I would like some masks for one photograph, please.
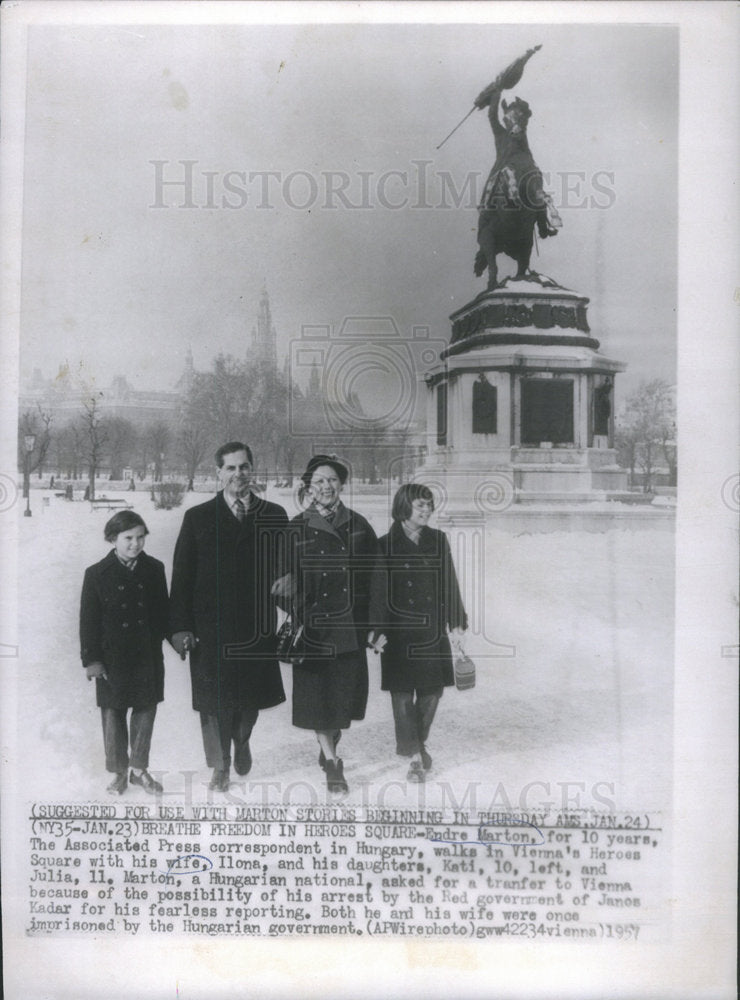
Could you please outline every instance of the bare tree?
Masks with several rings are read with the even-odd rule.
[[[618,427],[617,444],[622,459],[634,475],[635,466],[639,466],[643,475],[643,492],[652,492],[656,468],[662,459],[668,463],[670,477],[675,481],[676,470],[675,439],[676,434],[674,393],[672,388],[663,378],[643,382],[627,399],[623,416]]]
[[[144,479],[146,475],[148,466],[150,451],[150,445],[145,433],[139,433],[137,441],[136,454],[136,470],[140,480]]]
[[[54,437],[56,469],[59,473],[75,480],[80,477],[80,470],[83,460],[83,432],[80,426],[75,422],[65,425]]]
[[[301,415],[304,398],[300,389],[286,374],[285,407],[283,428],[285,432],[280,436],[278,457],[281,480],[289,486],[292,486],[297,464],[304,457],[302,453],[305,449],[305,439],[294,433],[294,423]]]
[[[172,439],[172,432],[170,426],[165,422],[160,420],[152,423],[145,429],[144,434],[149,452],[153,456],[154,468],[154,480],[158,482],[162,480],[163,467]]]
[[[186,435],[190,440],[188,451],[194,446],[197,452],[203,449],[198,464],[208,452],[226,441],[246,438],[251,445],[254,441],[254,424],[250,408],[250,400],[254,387],[253,378],[248,375],[247,366],[231,356],[221,354],[214,359],[212,371],[195,374],[181,408],[181,428],[188,431]]]
[[[108,429],[107,422],[100,412],[100,399],[103,393],[98,390],[82,401],[83,412],[81,416],[81,422],[83,430],[84,452],[88,468],[89,482],[89,500],[95,500],[95,492],[96,478],[108,441]]]
[[[249,398],[253,387],[247,377],[246,365],[230,356],[221,354],[214,361],[213,371],[196,377],[194,387],[197,398],[196,405],[207,430],[221,440],[238,439],[245,436],[250,417]]]
[[[205,427],[187,418],[181,424],[177,433],[176,444],[177,454],[184,464],[188,482],[188,490],[192,490],[194,478],[200,465],[207,455],[209,448],[209,436]]]
[[[108,434],[108,454],[110,466],[110,479],[121,480],[123,476],[123,467],[131,464],[133,459],[134,451],[137,441],[137,434],[132,422],[122,417],[108,418],[107,426]]]
[[[634,485],[638,451],[638,440],[636,428],[631,425],[623,425],[620,418],[615,429],[615,444],[619,466],[629,469],[629,486]]]
[[[669,483],[672,487],[677,485],[677,454],[676,431],[676,425],[675,420],[669,424],[667,420],[662,427],[661,438],[661,446],[664,458],[669,470]]]
[[[249,433],[257,461],[261,462],[266,476],[276,472],[281,464],[285,449],[284,444],[289,434],[288,407],[289,401],[287,379],[280,373],[272,369],[263,366],[245,370],[245,394],[249,407]]]
[[[35,410],[27,410],[21,415],[19,423],[18,448],[19,467],[24,469],[29,477],[37,469],[41,475],[41,470],[50,446],[52,438],[50,429],[53,419],[51,412],[44,410],[38,403]],[[25,439],[30,436],[34,438],[33,448],[30,452],[25,449]],[[24,475],[23,497],[27,498],[28,482]]]

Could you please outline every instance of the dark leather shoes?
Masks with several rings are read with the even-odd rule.
[[[228,791],[230,781],[228,769],[214,769],[209,785],[209,789],[223,792]]]
[[[240,747],[234,758],[234,768],[238,775],[243,776],[247,775],[251,769],[252,765],[252,756],[248,741]]]
[[[143,788],[148,794],[161,794],[163,791],[163,786],[149,775],[148,771],[144,770],[138,775],[132,770],[130,773],[129,780],[132,785],[137,785]]]
[[[407,774],[407,781],[414,783],[423,783],[425,780],[425,773],[421,761],[412,761]]]
[[[128,783],[126,771],[116,773],[114,778],[107,787],[107,792],[112,795],[121,795],[126,790]]]
[[[323,750],[320,750],[319,759],[319,767],[326,772],[327,761]],[[338,744],[342,736],[342,730],[336,730],[333,735],[333,742],[335,751]]]
[[[348,786],[343,774],[343,761],[339,759],[335,761],[330,760],[326,762],[325,769],[327,777],[327,789],[330,794],[339,795],[345,795],[349,791]]]

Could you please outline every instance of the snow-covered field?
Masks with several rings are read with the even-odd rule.
[[[670,801],[673,652],[674,535],[669,531],[646,527],[600,533],[577,531],[513,535],[490,527],[486,533],[483,572],[465,581],[469,612],[477,600],[484,611],[466,645],[477,665],[477,687],[467,692],[446,689],[428,745],[435,765],[427,785],[405,785],[406,763],[395,755],[389,694],[380,691],[378,658],[370,656],[371,687],[366,720],[353,725],[340,744],[352,802],[396,806],[430,804],[532,808],[536,805],[599,807],[612,800],[620,808],[666,808]],[[34,517],[19,517],[19,622],[17,775],[23,786],[16,790],[29,799],[92,800],[104,798],[106,784],[99,713],[79,659],[78,602],[84,568],[107,553],[102,531],[110,511],[92,511],[87,503],[72,503],[33,491]],[[254,769],[220,801],[301,803],[326,800],[313,735],[293,728],[290,719],[291,668],[282,667],[288,703],[262,713],[252,738]],[[188,668],[167,645],[165,697],[155,724],[150,770],[163,779],[166,801],[206,801],[209,772],[204,761],[198,717],[191,709]],[[127,494],[148,524],[147,550],[166,564],[168,574],[184,509],[156,511],[147,493]],[[359,497],[352,501],[381,534],[388,528],[387,502],[383,496]],[[291,493],[270,491],[266,495],[294,513]],[[142,789],[128,789],[130,801],[146,798]],[[206,494],[189,494],[185,504],[204,502]],[[473,535],[463,537],[460,548],[472,551]]]

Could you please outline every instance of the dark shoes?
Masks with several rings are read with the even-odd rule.
[[[327,761],[325,756],[323,750],[320,750],[319,759],[318,757],[319,767],[326,772]],[[333,743],[335,752],[342,735],[342,730],[337,730],[333,735]]]
[[[125,792],[129,783],[134,786],[142,787],[147,793],[159,795],[163,793],[163,786],[151,777],[147,770],[142,770],[141,774],[136,774],[132,769],[127,777],[127,771],[118,772],[107,788],[108,793],[112,795],[120,795]]]
[[[107,787],[107,792],[112,795],[120,795],[124,793],[128,784],[127,775],[126,771],[116,773],[114,778]]]
[[[332,761],[330,760],[325,762],[324,768],[327,778],[327,788],[330,794],[343,795],[349,791],[348,786],[343,774],[343,760]]]
[[[419,761],[412,761],[407,774],[407,781],[414,783],[424,783],[426,775],[422,763]]]
[[[247,775],[251,769],[252,765],[252,757],[248,741],[240,747],[234,758],[234,768],[238,775],[243,776]]]
[[[228,769],[214,769],[208,788],[212,790],[224,792],[228,791],[230,781]]]
[[[420,751],[421,761],[412,761],[407,774],[407,781],[414,783],[422,783],[426,780],[427,774],[432,768],[432,758],[423,746]]]
[[[138,775],[132,770],[130,773],[129,780],[132,785],[137,785],[143,788],[148,794],[161,794],[163,791],[163,786],[149,775],[148,771],[144,770]]]

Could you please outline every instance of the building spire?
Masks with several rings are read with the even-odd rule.
[[[253,346],[255,353],[255,362],[266,370],[277,371],[277,355],[276,332],[272,321],[270,301],[266,285],[263,283],[260,299],[256,330],[253,330]]]
[[[185,394],[189,392],[192,386],[195,376],[194,361],[191,344],[189,343],[186,351],[183,371],[175,386],[176,391]]]

